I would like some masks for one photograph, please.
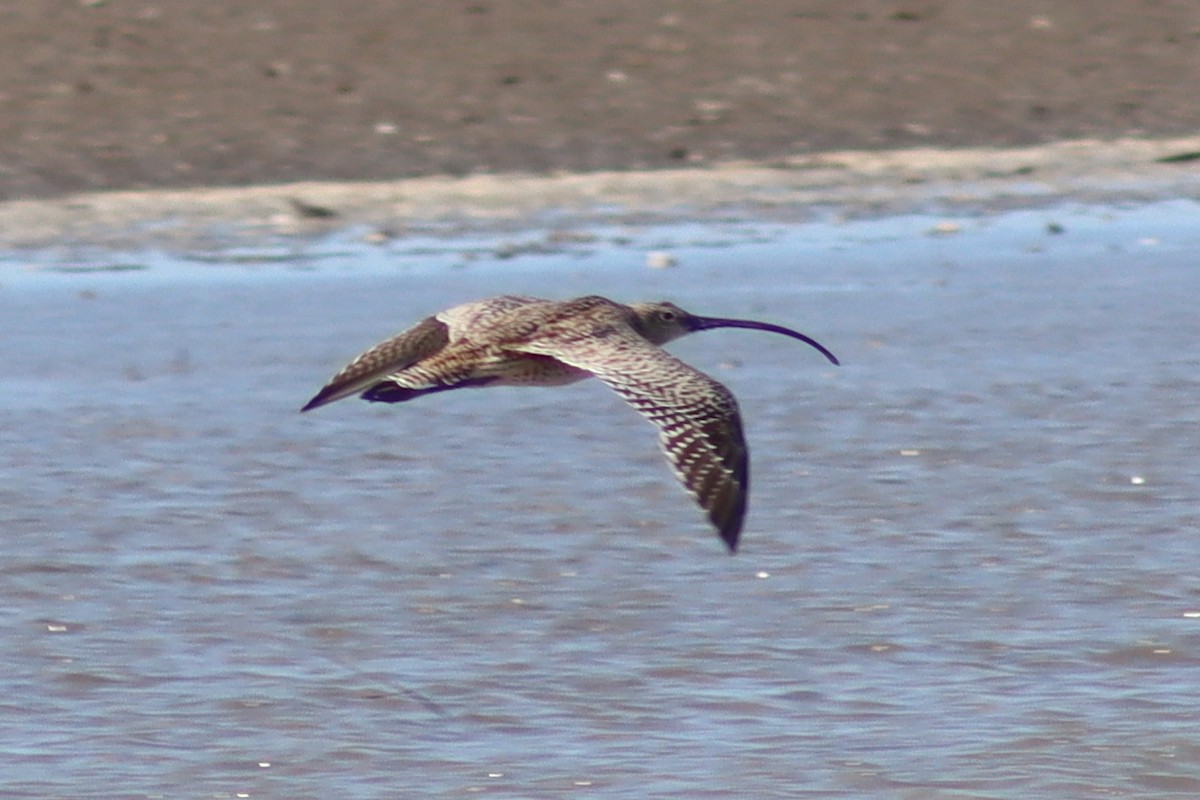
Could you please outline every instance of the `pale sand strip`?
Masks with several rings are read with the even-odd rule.
[[[77,246],[182,246],[213,237],[232,244],[273,234],[316,233],[326,229],[359,226],[397,233],[446,222],[483,227],[499,224],[539,225],[539,215],[550,212],[584,220],[626,219],[642,215],[679,220],[737,208],[741,212],[802,218],[814,209],[832,209],[841,214],[884,214],[919,210],[943,212],[1045,204],[1064,200],[1097,203],[1200,196],[1200,159],[1161,163],[1158,159],[1200,152],[1200,137],[1165,140],[1074,141],[1023,149],[910,150],[878,152],[836,152],[799,156],[771,163],[726,163],[711,168],[644,172],[609,172],[539,176],[513,174],[423,178],[357,183],[301,183],[235,188],[128,191],[81,194],[53,200],[19,200],[0,203],[0,248],[37,247],[59,244]],[[297,213],[294,200],[336,213],[326,220]]]

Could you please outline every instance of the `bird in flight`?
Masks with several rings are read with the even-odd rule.
[[[596,295],[555,302],[526,296],[501,296],[459,305],[426,318],[413,327],[363,352],[342,369],[300,410],[308,411],[358,393],[367,401],[397,403],[452,389],[492,386],[558,386],[596,376],[657,427],[661,446],[679,480],[706,513],[731,552],[736,550],[746,510],[749,481],[748,453],[737,403],[727,387],[668,353],[661,345],[691,333],[716,328],[743,328],[761,330],[793,337],[813,347],[835,366],[839,360],[819,342],[794,330],[765,322],[696,316],[669,302],[620,304]]]

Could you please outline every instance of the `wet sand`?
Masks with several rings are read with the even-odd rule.
[[[1026,146],[1064,140],[1179,137],[1200,131],[1198,17],[1190,0],[910,2],[886,0],[758,0],[751,9],[737,3],[541,2],[474,0],[470,2],[266,0],[250,4],[228,0],[25,0],[0,10],[0,199],[61,196],[82,191],[325,181],[370,181],[434,175],[659,169],[747,160],[768,163],[827,151]]]
[[[1162,140],[1080,141],[1016,149],[841,151],[791,159],[785,164],[726,163],[703,169],[596,173],[542,177],[531,175],[478,175],[464,178],[432,177],[370,183],[301,183],[253,187],[91,193],[44,200],[16,200],[0,204],[0,239],[10,248],[57,248],[86,255],[97,248],[186,250],[254,246],[281,239],[302,242],[349,230],[376,242],[435,233],[448,236],[499,228],[550,231],[595,225],[690,222],[743,216],[798,224],[830,216],[845,218],[913,213],[974,214],[1068,202],[1123,203],[1196,196],[1200,180],[1193,162],[1176,158],[1200,151],[1200,137]]]
[[[320,2],[68,2],[32,0],[4,11],[0,23],[0,247],[186,247],[255,242],[256,237],[311,236],[353,227],[381,239],[461,224],[541,226],[573,215],[611,221],[684,219],[733,213],[803,222],[828,209],[847,215],[998,209],[1069,198],[1085,202],[1194,196],[1200,113],[1191,89],[1200,79],[1194,48],[1199,24],[1190,3],[1140,0],[1098,7],[1087,0],[1003,3],[761,2],[749,13],[730,4],[560,3],[347,3],[334,9]]]

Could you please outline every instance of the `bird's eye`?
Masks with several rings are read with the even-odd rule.
[[[677,315],[674,311],[668,310],[663,310],[659,312],[660,319],[665,322],[671,322],[676,320]]]

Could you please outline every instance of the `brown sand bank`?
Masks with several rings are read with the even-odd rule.
[[[1022,146],[1061,140],[1181,137],[1200,132],[1200,10],[1192,0],[1054,1],[762,0],[754,3],[696,2],[466,0],[431,3],[421,0],[258,0],[25,0],[0,7],[0,198],[57,197],[80,191],[399,178],[444,174],[665,169],[747,160],[770,163],[827,151]]]
[[[100,192],[0,203],[0,241],[9,247],[37,246],[190,247],[200,242],[221,246],[281,235],[316,235],[351,227],[365,228],[386,238],[424,229],[451,232],[463,225],[473,228],[687,220],[730,214],[798,221],[833,210],[841,216],[893,214],[906,212],[969,213],[1060,202],[1104,203],[1200,196],[1200,181],[1193,162],[1174,160],[1177,155],[1200,152],[1200,137],[1167,140],[1079,141],[1025,148],[933,149],[831,152],[791,159],[784,164],[726,163],[704,168],[627,172],[612,171],[548,176],[525,174],[426,177],[374,182],[304,182],[246,187]]]

